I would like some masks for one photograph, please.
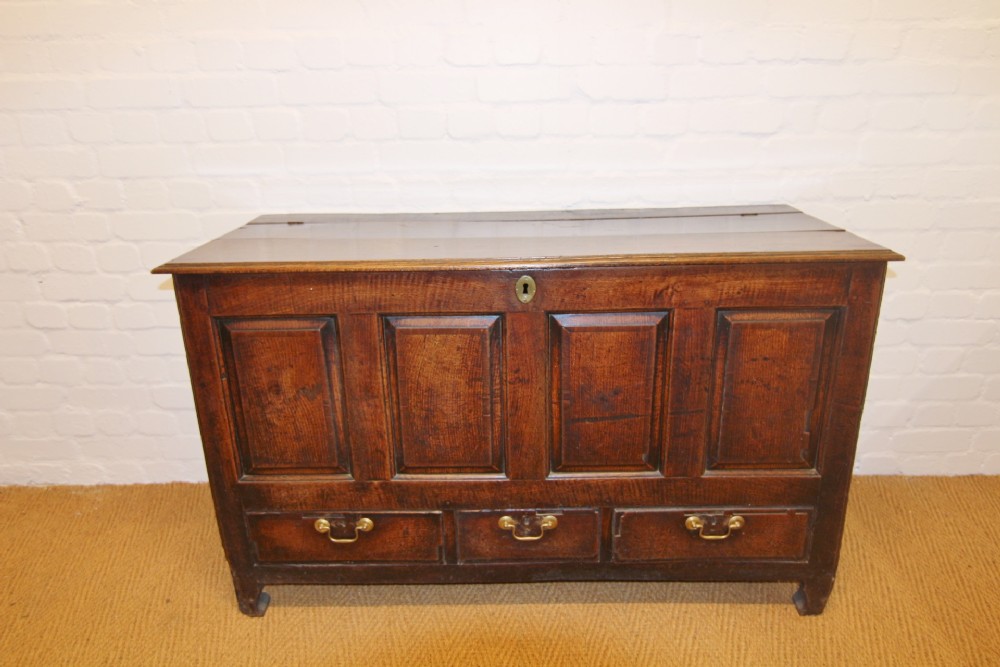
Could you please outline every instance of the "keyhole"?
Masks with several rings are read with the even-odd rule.
[[[536,286],[534,281],[530,276],[526,275],[518,279],[515,286],[515,293],[519,301],[523,303],[529,303],[533,298],[536,291]]]

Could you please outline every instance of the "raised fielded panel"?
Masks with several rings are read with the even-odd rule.
[[[816,467],[820,438],[839,327],[839,309],[772,310],[727,310],[718,312],[707,468],[711,471],[750,469],[811,469]]]
[[[551,346],[551,385],[552,469],[554,473],[655,471],[659,468],[663,437],[667,343],[669,314],[665,312],[620,312],[615,313],[562,314],[550,316]]]
[[[497,315],[429,315],[425,316],[391,316],[384,319],[391,419],[394,430],[394,460],[397,474],[495,474],[503,472],[503,431],[502,340],[501,318]]]
[[[306,318],[253,318],[220,320],[219,328],[225,367],[224,376],[228,385],[242,470],[246,474],[330,473],[347,475],[350,471],[344,424],[343,392],[339,350],[335,319],[326,317]]]

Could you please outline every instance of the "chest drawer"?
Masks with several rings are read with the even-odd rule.
[[[731,559],[767,559],[800,560],[805,557],[812,514],[812,509],[747,510],[736,508],[685,509],[655,510],[640,509],[616,511],[614,518],[613,557],[620,562],[678,560]]]
[[[595,509],[553,511],[535,510],[500,511],[462,511],[456,513],[458,558],[459,562],[502,561],[597,561],[599,557],[600,532],[599,512]]]
[[[338,562],[369,563],[402,562],[441,562],[443,551],[442,515],[438,512],[409,513],[387,512],[383,513],[349,513],[248,514],[247,521],[251,539],[255,545],[260,563],[315,563]]]

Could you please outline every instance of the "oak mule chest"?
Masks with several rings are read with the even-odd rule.
[[[261,616],[267,605],[266,584],[499,582],[569,580],[780,580],[800,582],[793,601],[802,614],[821,613],[833,584],[886,264],[902,257],[787,206],[506,213],[264,216],[154,270],[173,275],[204,448],[221,537],[242,612]]]

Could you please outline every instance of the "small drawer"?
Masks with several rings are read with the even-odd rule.
[[[595,509],[554,510],[456,511],[457,540],[457,553],[459,562],[510,561],[598,561],[600,552],[600,531],[599,512]]]
[[[316,512],[297,514],[247,514],[247,520],[251,538],[256,546],[259,561],[278,563],[314,563],[337,562],[372,563],[399,562],[443,562],[443,540],[442,517],[441,512],[409,513],[384,512],[372,513],[328,513]]]
[[[613,557],[617,562],[723,559],[767,559],[800,560],[805,557],[813,512],[808,509],[757,509],[723,508],[695,509],[684,510],[633,509],[616,511],[614,518]]]

